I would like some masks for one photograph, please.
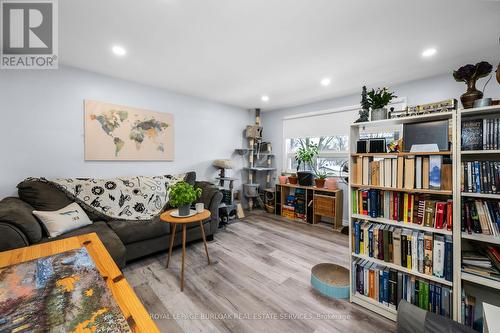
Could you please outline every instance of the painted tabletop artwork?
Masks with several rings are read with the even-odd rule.
[[[169,113],[163,113],[95,101],[85,100],[85,160],[173,160],[174,149],[173,134],[173,115]]]
[[[85,248],[82,248],[6,267],[0,269],[0,332],[63,332],[82,333],[86,332],[99,333],[132,332],[90,256]]]

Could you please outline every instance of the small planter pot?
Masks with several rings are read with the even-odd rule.
[[[288,182],[291,184],[296,185],[297,183],[297,177],[295,176],[289,176],[288,178]]]
[[[279,181],[279,184],[283,184],[282,185],[287,183],[287,176],[280,176],[278,177]]]
[[[325,184],[325,179],[323,178],[316,178],[315,180],[314,178],[315,186],[318,188],[324,188]]]
[[[334,178],[327,178],[325,184],[326,188],[332,190],[338,189],[337,188],[337,180]]]
[[[187,205],[183,205],[178,207],[179,215],[180,216],[188,216],[190,213],[190,206],[189,204]]]
[[[298,173],[297,171],[297,176],[299,185],[304,186],[313,186],[314,182],[314,176],[312,172],[308,171],[299,171]]]
[[[371,121],[373,121],[387,119],[388,115],[387,109],[385,108],[379,108],[377,109],[373,109],[371,112]]]

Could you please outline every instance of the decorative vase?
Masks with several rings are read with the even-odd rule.
[[[188,216],[190,213],[190,204],[186,204],[188,205],[182,205],[178,207],[179,216]]]
[[[325,185],[327,189],[333,190],[337,189],[337,180],[334,178],[327,178],[325,182]]]
[[[279,178],[279,184],[286,184],[287,182],[287,176],[281,176],[277,177]]]
[[[463,94],[462,94],[460,98],[463,106],[465,109],[472,108],[475,100],[480,99],[483,97],[483,93],[481,91],[477,90],[475,86],[476,82],[475,78],[474,80],[469,80],[467,83],[467,91]]]
[[[298,181],[299,185],[304,186],[312,186],[314,181],[314,176],[312,172],[308,171],[298,171],[297,174]]]
[[[297,184],[297,177],[295,176],[290,176],[289,175],[288,180],[289,183],[294,185]]]
[[[382,120],[387,119],[388,113],[386,108],[376,108],[378,109],[373,109],[371,112],[371,121]]]
[[[325,186],[325,179],[323,178],[316,178],[314,179],[315,185],[318,188],[324,188]]]

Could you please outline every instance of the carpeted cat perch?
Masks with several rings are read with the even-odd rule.
[[[349,271],[345,268],[338,265],[327,263],[322,263],[313,267],[311,271],[311,283],[314,289],[326,296],[337,299],[345,299],[349,298]]]

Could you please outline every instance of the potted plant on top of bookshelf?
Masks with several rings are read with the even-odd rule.
[[[361,107],[361,110],[359,110],[359,118],[355,121],[356,123],[361,122],[365,122],[369,121],[369,116],[370,104],[368,100],[367,94],[367,90],[366,86],[362,86],[362,92],[361,96],[362,98],[360,103]]]
[[[476,89],[475,85],[477,80],[481,78],[485,77],[491,73],[492,69],[492,65],[485,61],[483,61],[476,64],[477,65],[468,64],[459,68],[457,71],[453,71],[453,75],[454,79],[458,82],[465,82],[467,86],[467,91],[460,97],[462,104],[465,109],[473,107],[474,101],[483,97],[483,92]]]
[[[178,208],[178,215],[181,217],[190,215],[190,207],[192,203],[200,197],[202,192],[201,188],[195,188],[191,185],[186,182],[182,181],[177,183],[170,188],[169,199],[169,204],[173,207]]]
[[[378,88],[375,90],[373,89],[367,93],[368,97],[368,102],[371,107],[371,121],[378,120],[387,119],[388,115],[387,109],[385,108],[393,99],[397,97],[393,92],[388,91],[388,88],[384,87],[385,88]]]
[[[310,143],[299,148],[296,154],[295,158],[297,162],[297,176],[299,185],[304,186],[312,186],[314,176],[311,170],[314,170],[313,166],[315,157],[319,154],[318,145]],[[302,164],[304,170],[299,171]]]
[[[325,187],[325,183],[327,176],[328,175],[326,171],[318,169],[317,170],[316,168],[315,173],[316,178],[314,179],[315,185],[318,188],[323,188]]]

